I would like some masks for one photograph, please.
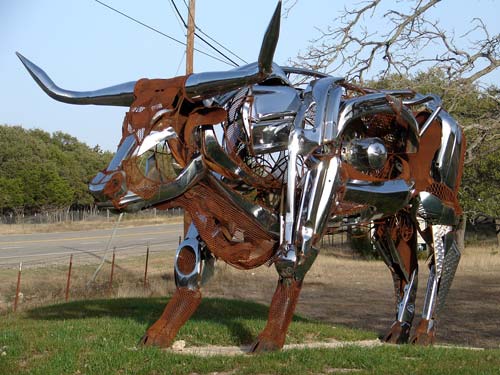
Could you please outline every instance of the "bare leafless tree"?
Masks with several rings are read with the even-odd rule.
[[[438,0],[411,0],[392,2],[384,0],[370,0],[358,3],[357,7],[350,9],[346,8],[334,22],[337,26],[329,27],[325,30],[320,30],[321,36],[315,40],[305,53],[298,56],[296,63],[306,67],[344,75],[361,81],[367,77],[374,78],[393,73],[410,74],[419,69],[433,67],[437,67],[448,73],[449,79],[460,79],[469,82],[475,82],[500,66],[500,34],[491,35],[482,20],[477,18],[472,19],[470,30],[456,39],[453,30],[445,30],[440,27],[438,20],[432,18],[431,9],[440,6],[456,6],[455,2]],[[386,25],[379,31],[380,25]]]
[[[349,8],[345,8],[328,28],[319,29],[320,36],[311,42],[310,48],[290,62],[295,65],[339,76],[344,76],[348,79],[381,88],[401,88],[410,87],[420,92],[434,92],[442,97],[446,108],[461,124],[466,134],[467,148],[465,161],[466,167],[461,198],[468,213],[479,211],[498,216],[499,193],[497,172],[500,168],[500,89],[491,84],[491,78],[487,76],[500,66],[500,33],[492,34],[483,20],[466,15],[455,21],[457,25],[470,25],[459,34],[452,30],[444,28],[435,15],[446,11],[446,6],[459,6],[458,2],[449,0],[361,0]],[[294,7],[299,0],[286,0],[285,5],[288,12],[295,11]]]

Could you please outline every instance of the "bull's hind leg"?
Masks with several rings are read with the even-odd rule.
[[[176,290],[164,310],[161,316],[147,331],[139,343],[148,346],[153,345],[155,346],[166,347],[170,346],[179,330],[192,315],[195,312],[201,301],[201,292],[200,287],[213,273],[213,269],[214,259],[203,244],[202,244],[197,231],[192,223],[184,241],[180,244],[176,254],[175,265],[175,270]]]
[[[417,327],[413,338],[412,343],[423,345],[428,345],[434,343],[435,339],[436,325],[436,319],[439,312],[443,307],[460,259],[460,252],[457,245],[455,237],[455,232],[452,226],[444,225],[432,225],[432,247],[429,247],[433,253],[431,259],[429,276],[421,321]]]
[[[384,260],[391,272],[394,284],[396,304],[396,317],[387,334],[383,337],[383,341],[399,344],[407,343],[409,339],[415,308],[415,302],[418,283],[417,238],[416,223],[413,215],[403,211],[392,217],[381,222],[376,223],[373,241],[376,248]]]

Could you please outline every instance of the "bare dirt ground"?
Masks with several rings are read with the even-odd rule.
[[[353,260],[350,253],[331,252],[320,256],[307,275],[302,290],[297,312],[302,315],[335,325],[344,325],[350,327],[374,331],[381,335],[386,333],[395,316],[393,287],[389,270],[381,261],[371,261]],[[438,320],[437,343],[487,348],[500,348],[500,255],[496,247],[490,246],[467,248],[464,253],[445,306]],[[204,295],[255,300],[266,304],[270,303],[277,279],[276,270],[264,267],[250,271],[241,271],[222,266],[222,270],[212,283],[207,286]],[[417,305],[416,324],[421,311],[427,282],[428,270],[425,261],[421,261]]]

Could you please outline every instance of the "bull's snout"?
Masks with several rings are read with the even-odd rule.
[[[96,200],[99,206],[114,206],[119,200],[122,197],[127,193],[126,179],[123,171],[117,171],[110,173],[99,172],[93,179],[89,185],[90,192]]]

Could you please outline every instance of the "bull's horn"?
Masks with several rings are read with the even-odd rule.
[[[281,0],[280,0],[277,6],[270,22],[264,36],[261,48],[258,59],[259,69],[261,73],[268,74],[272,73],[272,64],[279,37],[280,28],[281,12]]]
[[[74,104],[89,104],[115,106],[124,106],[129,107],[132,103],[134,99],[134,88],[136,81],[129,82],[114,86],[109,87],[94,91],[85,91],[81,92],[65,90],[57,86],[42,69],[16,51],[16,54],[35,81],[49,96],[56,100],[67,103]]]
[[[185,88],[187,96],[192,99],[203,99],[208,98],[263,81],[267,77],[272,73],[272,63],[279,36],[281,12],[281,0],[280,0],[272,17],[264,36],[259,56],[258,62],[246,65],[229,71],[219,72],[209,72],[190,75],[186,81]]]

